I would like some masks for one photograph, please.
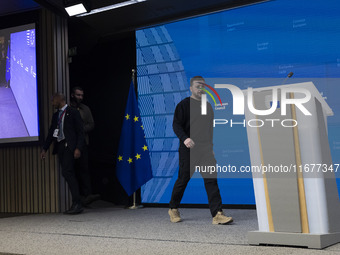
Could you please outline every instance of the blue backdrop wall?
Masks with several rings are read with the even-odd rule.
[[[340,2],[336,0],[319,1],[315,0],[278,0],[203,16],[136,31],[138,89],[140,110],[151,155],[154,178],[142,188],[142,203],[169,203],[172,189],[178,173],[178,158],[177,151],[179,142],[172,130],[172,119],[176,104],[189,95],[189,78],[196,75],[202,75],[210,85],[223,82],[233,83],[241,88],[280,85],[289,72],[295,72],[289,83],[312,81],[324,97],[334,112],[334,116],[328,118],[329,142],[334,163],[340,163],[340,121],[339,116],[340,104],[338,98],[340,91],[339,81],[340,73]],[[233,174],[232,178],[218,179],[224,204],[255,204],[251,175],[238,177]],[[250,165],[249,152],[245,127],[227,130],[228,142],[221,154],[216,156],[218,161],[222,159],[234,166]],[[206,204],[207,200],[202,179],[195,178],[190,181],[182,202],[190,204]],[[227,96],[226,101],[231,102]],[[214,141],[217,147],[218,141]]]

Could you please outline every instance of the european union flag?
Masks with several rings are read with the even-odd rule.
[[[8,44],[8,47],[6,59],[6,81],[8,84],[8,80],[9,81],[11,77],[10,66],[10,48]]]
[[[124,118],[120,140],[116,168],[116,174],[121,184],[129,196],[133,194],[139,188],[152,178],[152,173],[151,164],[148,147],[146,143],[143,125],[142,124],[133,84],[131,82]]]

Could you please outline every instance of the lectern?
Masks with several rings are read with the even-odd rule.
[[[340,241],[340,208],[339,197],[335,177],[335,171],[340,171],[332,162],[327,132],[327,117],[334,114],[312,82],[305,82],[293,84],[253,89],[252,99],[254,107],[259,110],[269,109],[273,103],[273,96],[272,89],[277,88],[278,94],[283,93],[282,88],[304,88],[311,92],[311,99],[303,105],[312,115],[305,115],[299,108],[292,104],[286,106],[286,115],[282,115],[281,110],[282,103],[279,95],[277,108],[272,114],[265,116],[255,115],[245,106],[245,114],[246,122],[251,121],[252,125],[247,125],[248,142],[252,167],[257,166],[263,171],[252,171],[259,231],[248,232],[248,243],[254,245],[267,244],[297,246],[320,249],[336,243]],[[287,98],[302,98],[301,93],[288,93]],[[246,98],[248,93],[243,91]]]

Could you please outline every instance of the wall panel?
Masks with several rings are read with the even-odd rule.
[[[60,175],[59,164],[56,157],[52,155],[50,149],[47,157],[43,162],[40,158],[41,145],[17,145],[17,146],[0,147],[0,212],[5,213],[53,213],[62,211],[69,206],[70,196],[67,186],[64,180]],[[61,92],[65,94],[69,97],[69,78],[67,58],[68,46],[68,39],[67,20],[58,16],[47,10],[41,10],[39,15],[40,19],[37,26],[39,33],[39,41],[38,54],[40,66],[39,88],[40,102],[40,129],[44,138],[47,133],[48,129],[54,110],[51,105],[51,97],[54,92]]]

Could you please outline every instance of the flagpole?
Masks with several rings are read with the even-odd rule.
[[[133,194],[133,205],[128,208],[131,209],[138,209],[143,208],[143,205],[138,205],[136,201],[136,197],[137,195],[135,191]],[[135,90],[136,92],[136,70],[134,69],[132,69],[132,82]],[[138,95],[137,98],[138,100]]]
[[[132,79],[133,85],[136,91],[136,70],[134,69],[132,69]]]

